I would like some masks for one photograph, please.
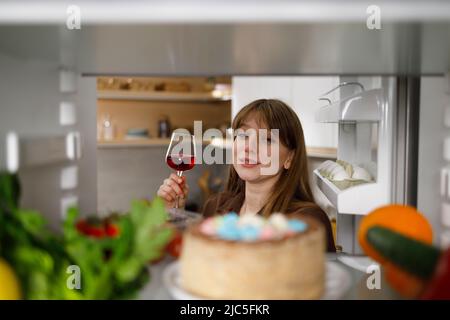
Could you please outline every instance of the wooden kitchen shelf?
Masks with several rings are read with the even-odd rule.
[[[98,91],[97,95],[97,99],[110,100],[127,100],[150,101],[158,101],[181,102],[212,102],[231,101],[231,96],[227,96],[215,97],[212,93],[208,92],[172,92],[156,91],[152,92],[146,91]]]
[[[131,139],[129,140],[123,139],[107,140],[109,141],[101,140],[97,141],[97,146],[100,148],[113,148],[136,147],[155,147],[162,146],[167,147],[170,142],[170,138],[150,138],[146,139],[142,138],[141,139]],[[307,153],[308,157],[328,159],[336,159],[337,155],[335,148],[309,147],[307,147]],[[212,141],[203,141],[203,144],[206,145],[212,143]],[[220,140],[216,141],[217,145],[224,143]]]
[[[149,138],[147,139],[143,138],[139,139],[132,139],[126,140],[128,139],[105,140],[98,140],[97,143],[98,148],[118,148],[139,147],[160,147],[158,146],[168,147],[170,143],[170,138]],[[203,141],[203,144],[209,144],[209,141]]]
[[[336,148],[322,147],[306,147],[308,157],[316,158],[331,159],[337,159],[337,150]]]
[[[97,140],[97,146],[101,148],[110,148],[133,147],[140,147],[163,146],[168,146],[170,142],[170,139],[162,138],[150,138],[146,139],[132,139],[128,140],[124,139],[106,140]]]

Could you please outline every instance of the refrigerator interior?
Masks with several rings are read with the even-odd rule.
[[[386,32],[378,34],[345,23],[333,25],[218,25],[207,28],[198,25],[180,26],[87,26],[78,33],[54,26],[0,26],[0,97],[0,169],[18,169],[23,183],[23,205],[45,212],[56,229],[68,205],[78,204],[82,212],[92,213],[97,211],[96,76],[105,75],[157,75],[302,76],[327,76],[336,78],[338,82],[359,81],[367,89],[382,89],[386,104],[375,126],[377,146],[372,149],[372,126],[347,124],[340,126],[338,138],[338,159],[360,162],[362,156],[377,160],[376,180],[383,184],[378,204],[396,202],[417,205],[432,222],[436,233],[436,241],[448,244],[448,213],[441,213],[444,201],[440,192],[442,175],[440,170],[446,166],[445,125],[442,120],[449,102],[449,82],[445,75],[448,70],[447,44],[448,29],[445,24],[434,23],[422,25],[418,36],[416,25],[386,25]],[[345,252],[359,254],[355,239],[359,215],[366,213],[367,209],[338,213],[338,223]],[[351,140],[364,147],[364,154],[349,150],[350,145],[343,142],[343,136],[360,137],[360,132],[368,133],[368,138],[364,142]],[[357,89],[344,87],[339,92],[339,100],[357,93]],[[269,48],[266,44],[267,33],[275,40]]]

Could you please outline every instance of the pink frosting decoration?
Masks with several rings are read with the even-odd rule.
[[[215,221],[212,219],[214,218],[207,218],[200,226],[200,231],[205,234],[208,235],[212,236],[216,234],[216,230]]]
[[[260,237],[263,240],[267,240],[272,239],[274,238],[276,234],[275,230],[271,227],[270,226],[266,226],[261,230]]]

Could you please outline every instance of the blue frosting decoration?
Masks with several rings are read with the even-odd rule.
[[[222,216],[222,223],[226,225],[236,225],[239,219],[239,216],[234,212],[230,212],[232,213],[228,213]]]
[[[236,225],[226,224],[224,223],[223,225],[219,227],[218,232],[218,236],[223,239],[230,240],[240,240],[241,236],[239,230]]]
[[[260,229],[255,226],[248,225],[240,228],[240,233],[241,237],[243,240],[252,241],[257,240],[260,234]]]
[[[295,232],[302,232],[306,230],[307,228],[307,224],[299,220],[294,219],[288,221],[288,225],[289,229],[290,229]]]

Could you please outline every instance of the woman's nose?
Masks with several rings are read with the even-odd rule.
[[[256,139],[251,139],[251,138],[247,140],[245,144],[244,151],[247,153],[257,153],[258,148],[257,141]]]

